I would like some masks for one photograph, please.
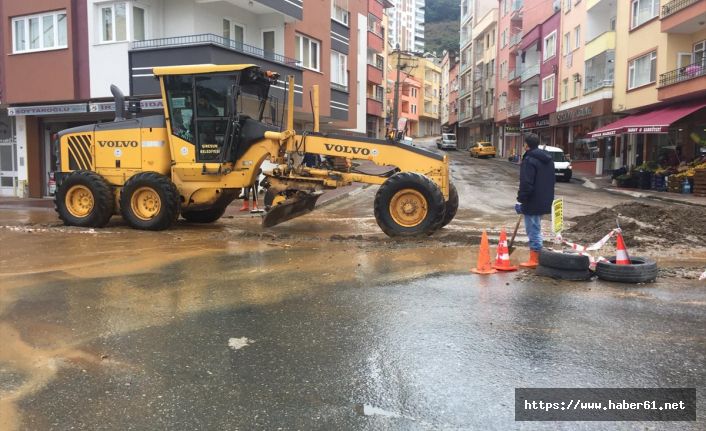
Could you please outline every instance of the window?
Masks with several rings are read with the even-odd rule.
[[[572,0],[564,0],[564,9],[565,13],[568,13],[572,8]]]
[[[193,78],[190,76],[174,75],[165,77],[165,86],[167,94],[167,99],[170,125],[172,134],[191,143],[194,143],[194,136],[193,87]]]
[[[508,12],[508,0],[502,0],[502,6],[503,16],[507,14]]]
[[[504,48],[507,44],[507,29],[504,29],[501,35],[501,47]]]
[[[706,53],[705,55],[706,47],[706,41],[702,41],[697,43],[693,45],[693,53],[692,64],[699,64],[703,66],[706,65]]]
[[[342,0],[333,0],[332,5],[331,18],[336,21],[347,26],[348,26],[348,20],[349,16],[347,8],[347,2]]]
[[[117,3],[100,7],[101,36],[100,39],[101,42],[111,42],[126,41],[128,36],[127,29],[127,9],[125,3]]]
[[[574,28],[574,48],[576,49],[580,49],[581,33],[580,25]]]
[[[568,89],[569,91],[568,84],[568,78],[567,78],[562,81],[562,94],[561,96],[562,102],[566,102],[568,98]]]
[[[628,89],[632,89],[655,82],[656,80],[656,52],[651,52],[651,53],[644,55],[629,62],[628,73]]]
[[[411,104],[411,113],[416,114],[417,112],[417,106],[415,104]]]
[[[572,99],[578,97],[580,89],[580,75],[576,74],[574,74],[573,85],[573,90]]]
[[[66,48],[68,46],[67,35],[67,16],[65,11],[58,11],[45,14],[13,18],[12,23],[13,52],[17,53],[46,50]]]
[[[229,41],[231,45],[241,49],[244,42],[244,37],[245,31],[244,26],[234,23],[229,19],[223,19],[223,37]]]
[[[552,74],[542,80],[542,101],[545,102],[554,99],[555,74]]]
[[[133,5],[133,18],[132,22],[133,30],[133,40],[138,41],[146,39],[145,34],[145,10],[142,8]]]
[[[331,82],[339,85],[347,88],[348,83],[347,74],[347,56],[339,52],[331,50]]]
[[[659,0],[632,0],[631,7],[631,29],[639,26],[659,15],[659,10],[660,4]]]
[[[416,88],[412,88],[411,91],[411,96],[415,98],[417,97],[417,90]]]
[[[381,101],[381,103],[384,99],[384,88],[381,86],[376,85],[375,88],[375,96],[376,100]]]
[[[551,33],[551,34],[544,38],[544,42],[543,59],[545,61],[555,56],[556,54],[556,31]]]
[[[319,54],[320,44],[319,42],[302,35],[297,34],[295,37],[295,59],[300,62],[302,67],[313,70],[318,71],[320,70],[319,59]]]
[[[570,47],[570,32],[566,32],[568,33],[565,33],[563,42],[562,51],[563,55],[567,55],[569,53]]]

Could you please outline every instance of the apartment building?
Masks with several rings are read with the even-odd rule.
[[[441,70],[440,66],[436,64],[436,58],[407,54],[399,56],[394,52],[389,58],[391,69],[396,70],[398,66],[398,57],[401,69],[413,77],[422,84],[420,102],[418,106],[419,126],[418,136],[427,136],[438,135],[441,129],[440,124],[440,112],[439,108],[441,84]]]
[[[560,9],[558,1],[550,2],[539,0],[527,0],[524,4],[524,8],[522,20],[522,36],[517,54],[519,58],[515,62],[520,64],[520,125],[521,131],[534,133],[539,136],[541,144],[550,145],[554,142],[552,129],[549,124],[549,114],[556,110],[556,101],[558,62],[560,43],[558,34],[560,19],[559,13]]]
[[[2,46],[7,54],[0,59],[4,88],[2,100],[7,105],[8,121],[0,114],[1,130],[17,130],[12,138],[0,137],[3,142],[13,141],[2,146],[2,172],[9,166],[7,178],[0,181],[2,194],[38,197],[49,195],[48,174],[56,163],[50,139],[60,129],[112,119],[114,108],[109,90],[111,84],[116,84],[127,94],[140,98],[144,114],[159,113],[163,108],[158,86],[151,72],[154,66],[207,63],[221,64],[251,63],[280,73],[280,81],[270,89],[273,101],[281,113],[285,96],[285,76],[295,76],[295,125],[300,130],[312,127],[309,91],[314,83],[320,86],[321,127],[377,136],[381,135],[384,122],[383,93],[384,48],[383,9],[391,5],[383,0],[354,1],[340,0],[313,0],[230,0],[216,1],[182,0],[101,1],[95,0],[40,0],[31,2],[1,2],[0,17],[10,25],[1,28]]]
[[[634,0],[629,3],[617,3],[616,36],[613,111],[628,116],[592,131],[589,136],[597,139],[600,152],[614,158],[613,165],[635,166],[647,161],[658,161],[667,154],[676,154],[680,160],[691,160],[706,141],[706,104],[704,97],[706,90],[706,1],[676,1],[664,2],[641,0]],[[614,146],[611,154],[607,152],[608,145]]]
[[[458,81],[459,61],[455,60],[449,71],[449,85],[448,108],[448,118],[445,127],[442,123],[442,130],[447,132],[456,134],[458,130],[458,92],[459,88]]]
[[[472,31],[473,61],[472,109],[472,117],[468,126],[471,130],[471,134],[478,140],[496,143],[496,133],[494,120],[496,103],[495,98],[496,75],[497,37],[498,8],[492,8],[476,21]]]
[[[441,62],[441,89],[440,112],[441,131],[447,133],[456,133],[457,123],[458,76],[458,67],[459,63],[454,53],[445,52]]]
[[[416,137],[420,136],[419,131],[419,116],[420,108],[423,102],[422,95],[422,83],[413,76],[400,70],[399,75],[397,114],[398,119],[407,118],[407,136]],[[397,70],[390,70],[387,75],[388,83],[388,88],[394,90],[387,94],[387,98],[389,106],[394,109],[395,98],[394,91],[397,74]],[[394,124],[394,129],[398,126]],[[390,115],[391,119],[394,116]]]
[[[561,54],[559,62],[558,85],[558,105],[555,113],[550,114],[550,124],[555,130],[555,145],[561,147],[571,157],[574,171],[590,174],[600,174],[605,170],[612,170],[616,168],[612,154],[614,147],[610,142],[605,149],[609,154],[604,163],[604,154],[598,151],[595,139],[588,136],[589,132],[613,121],[612,106],[615,50],[616,44],[616,3],[610,0],[586,1],[576,3],[575,0],[563,0],[562,4],[561,21]]]
[[[424,16],[425,0],[391,0],[391,8],[386,9],[389,19],[389,25],[388,40],[391,46],[395,49],[399,44],[399,49],[410,52],[415,52],[421,54],[424,52]]]
[[[522,153],[522,142],[519,123],[520,113],[520,92],[521,58],[518,63],[517,53],[522,36],[523,0],[498,0],[498,37],[496,63],[498,66],[498,70],[495,90],[498,98],[495,108],[495,121],[498,135],[496,148],[502,156],[514,156]]]

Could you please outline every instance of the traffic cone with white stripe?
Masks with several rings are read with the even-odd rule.
[[[483,230],[481,238],[480,250],[479,251],[476,268],[472,268],[471,272],[478,274],[490,274],[498,272],[492,267],[490,257],[489,244],[486,231]]]
[[[622,265],[627,265],[632,264],[628,254],[621,232],[618,232],[616,239],[616,257],[615,264]]]
[[[509,252],[507,242],[507,237],[505,228],[502,228],[497,249],[496,256],[496,260],[492,267],[497,270],[504,271],[514,271],[518,270],[518,266],[512,266],[510,260]]]

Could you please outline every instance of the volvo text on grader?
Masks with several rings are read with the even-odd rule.
[[[278,166],[270,172],[265,172],[266,210],[262,225],[269,227],[311,211],[322,191],[357,182],[380,185],[374,201],[374,214],[380,228],[389,236],[410,236],[430,234],[452,221],[458,206],[458,195],[450,181],[447,157],[404,144],[398,139],[382,140],[320,133],[318,129],[318,93],[313,99],[314,131],[298,133],[293,128],[293,78],[289,78],[286,106],[286,127],[275,126],[276,109],[268,102],[269,89],[278,76],[253,65],[208,65],[157,67],[152,71],[160,82],[165,115],[125,118],[123,96],[115,86],[111,88],[116,99],[116,121],[72,128],[58,133],[58,152],[56,210],[66,226],[102,227],[118,212],[130,226],[140,229],[159,230],[169,228],[180,216],[191,222],[210,223],[220,218],[242,188],[250,186],[256,181],[263,161],[269,160]],[[362,159],[391,168],[385,175],[368,175],[355,168]],[[325,161],[345,159],[346,163],[331,163],[321,160],[313,167],[300,162],[305,153],[322,156]]]

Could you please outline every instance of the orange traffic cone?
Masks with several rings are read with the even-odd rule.
[[[621,233],[618,231],[616,241],[616,259],[615,263],[619,265],[628,265],[632,263],[630,259]]]
[[[480,248],[478,256],[477,264],[477,268],[472,268],[471,271],[477,274],[490,274],[498,272],[491,266],[489,246],[486,230],[484,230],[482,234]]]
[[[248,199],[244,199],[243,201],[243,205],[240,209],[239,211],[244,212],[249,210],[249,201]]]
[[[507,237],[505,228],[502,228],[497,250],[495,263],[491,266],[495,269],[502,271],[514,271],[518,270],[518,266],[512,266],[510,260],[508,247],[507,242]]]

